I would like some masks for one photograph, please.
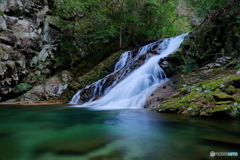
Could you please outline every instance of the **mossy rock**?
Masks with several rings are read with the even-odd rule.
[[[227,83],[234,86],[236,88],[240,88],[240,75],[231,75],[226,78],[227,79]]]
[[[212,108],[210,107],[204,107],[202,108],[201,108],[200,112],[199,117],[211,117],[212,113],[211,112]]]
[[[240,98],[236,99],[236,102],[239,103],[240,103]]]
[[[165,102],[159,105],[157,109],[158,112],[177,112],[182,105],[182,104],[177,101],[171,101],[169,102]]]
[[[211,112],[212,112],[212,118],[221,119],[233,119],[232,114],[231,116],[232,112],[232,106],[230,105],[226,105],[226,104],[224,105],[220,105],[213,108]]]
[[[224,90],[226,93],[231,95],[236,93],[237,91],[235,87],[233,85],[229,85],[229,86],[224,89]]]
[[[185,103],[197,102],[200,100],[198,99],[204,97],[204,93],[197,92],[193,92],[191,93],[190,93],[186,95],[183,97],[182,96],[182,100],[185,100]]]
[[[194,117],[199,116],[200,112],[201,105],[197,105],[193,103],[191,103],[187,108],[183,108],[181,109],[183,110],[178,112],[181,113],[181,114]]]
[[[220,101],[215,103],[216,105],[229,104],[234,103],[231,101]]]
[[[213,108],[211,112],[214,113],[214,112],[218,112],[227,111],[231,109],[233,107],[230,105],[219,105],[221,106],[217,106]]]
[[[190,106],[189,108],[188,108],[180,113],[183,115],[185,115],[195,117],[199,116],[199,112],[200,114],[199,110],[191,108]]]
[[[222,80],[217,80],[215,81],[214,81],[210,83],[209,84],[207,80],[206,83],[207,84],[202,84],[202,87],[205,91],[207,89],[213,91],[217,89],[222,85],[224,84],[224,81]]]
[[[235,99],[231,96],[227,94],[222,92],[217,92],[219,93],[215,93],[214,92],[213,97],[216,101],[235,101]]]
[[[203,107],[200,105],[196,105],[198,104],[191,103],[189,106],[189,108],[197,109],[199,110]]]
[[[182,88],[179,90],[179,94],[182,95],[186,95],[188,93],[188,89],[186,88]]]
[[[81,88],[78,89],[80,89],[102,78],[107,75],[111,72],[113,71],[114,64],[115,64],[119,57],[122,52],[123,51],[120,51],[113,54],[109,57],[100,63],[95,67],[87,73],[77,78],[79,85],[80,83]]]
[[[59,28],[65,24],[66,24],[66,21],[65,21],[59,17],[57,16],[49,16],[49,14],[46,18],[47,22],[52,25],[58,28]]]

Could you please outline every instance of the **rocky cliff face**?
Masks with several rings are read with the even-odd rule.
[[[0,3],[0,74],[0,101],[16,97],[39,82],[38,78],[42,81],[50,75],[50,71],[55,69],[54,60],[54,52],[56,51],[59,40],[58,34],[58,30],[55,26],[51,25],[47,19],[50,17],[53,0],[6,0]]]

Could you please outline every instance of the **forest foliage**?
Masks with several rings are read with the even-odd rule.
[[[240,17],[235,4],[239,4],[238,0],[161,0],[55,0],[54,11],[55,16],[59,16],[62,22],[65,22],[60,26],[62,33],[62,43],[60,47],[58,60],[63,64],[75,63],[72,60],[81,57],[85,57],[83,53],[90,53],[97,62],[108,56],[111,52],[123,49],[127,49],[169,36],[173,36],[194,30],[196,26],[191,21],[191,17],[202,19],[209,19],[209,16],[213,16],[220,11],[227,16],[224,18],[232,18],[232,15],[236,15],[234,21],[239,23]],[[85,52],[81,49],[81,53],[77,55],[79,46],[84,46]]]
[[[67,31],[67,35],[73,37],[80,37],[92,44],[96,45],[105,43],[109,43],[117,40],[119,48],[125,47],[125,45],[138,43],[144,40],[152,40],[160,37],[164,35],[173,36],[190,30],[191,28],[186,18],[181,16],[178,12],[179,0],[58,0],[55,4],[55,14],[68,21],[60,27],[62,30]],[[185,25],[178,26],[177,23],[183,23],[185,20]]]
[[[60,26],[63,34],[62,33],[63,42],[67,42],[60,46],[61,55],[62,56],[66,55],[66,52],[64,48],[70,48],[71,51],[74,46],[79,45],[86,44],[85,49],[89,53],[95,54],[98,51],[99,57],[106,58],[105,54],[122,49],[126,49],[147,43],[167,36],[174,36],[186,32],[192,31],[190,23],[187,17],[180,14],[181,7],[179,7],[181,2],[180,0],[56,0],[55,3],[54,14],[66,22]],[[69,59],[72,55],[61,58],[64,60]]]

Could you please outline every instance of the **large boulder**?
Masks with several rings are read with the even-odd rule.
[[[72,78],[72,74],[69,72],[65,70],[60,73],[61,74],[56,75],[51,78],[47,80],[46,80],[44,84],[37,85],[21,96],[15,99],[9,100],[12,102],[16,101],[25,102],[44,101],[53,101],[61,95],[68,87],[68,83]]]

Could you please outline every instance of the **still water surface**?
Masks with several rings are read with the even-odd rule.
[[[172,114],[161,114],[145,109],[115,110],[91,110],[84,108],[72,108],[65,105],[40,105],[36,106],[10,105],[0,105],[0,160],[169,160],[184,160],[188,159],[201,160],[207,159],[211,160],[226,159],[234,160],[240,158],[239,157],[210,157],[210,151],[221,152],[238,152],[240,155],[240,126],[238,120],[222,120],[202,119],[183,116]]]

